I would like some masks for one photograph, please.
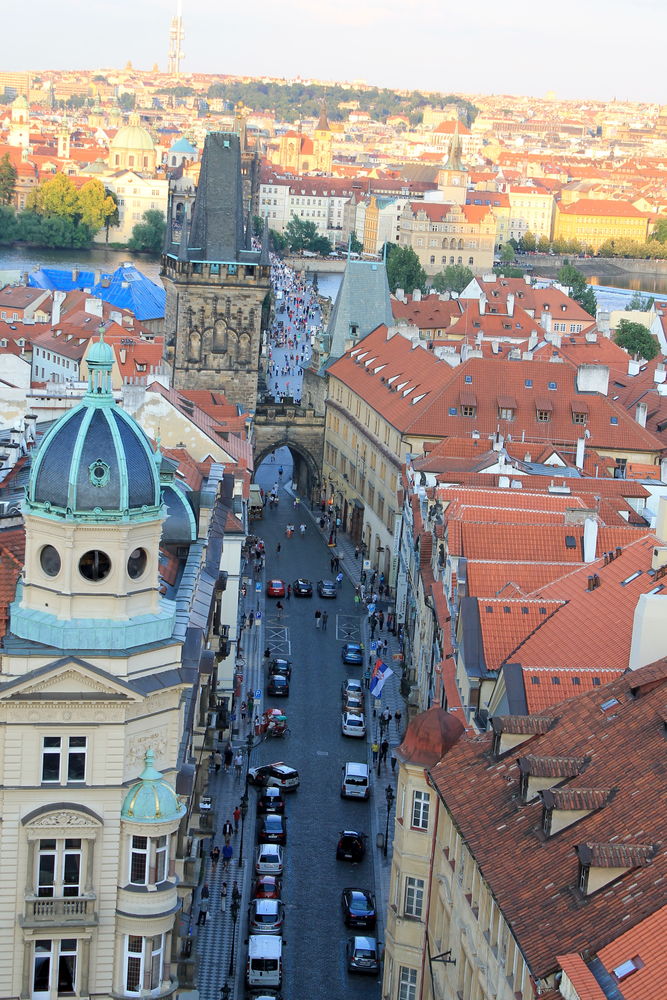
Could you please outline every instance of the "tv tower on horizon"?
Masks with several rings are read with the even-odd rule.
[[[179,77],[181,62],[184,56],[182,49],[182,43],[185,36],[183,27],[182,8],[182,0],[177,0],[177,7],[176,16],[171,18],[170,24],[168,62],[167,70],[168,74]]]

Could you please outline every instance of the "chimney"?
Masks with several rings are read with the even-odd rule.
[[[485,313],[486,304],[487,300],[485,294],[482,293],[480,296],[478,301],[479,305],[479,311],[480,315],[484,315]]]
[[[576,387],[578,392],[595,392],[605,396],[608,394],[609,376],[609,367],[605,365],[590,364],[578,365],[576,379]]]
[[[552,318],[551,313],[542,310],[540,320],[540,324],[547,334],[552,332]]]
[[[638,424],[642,427],[646,428],[647,414],[647,404],[644,402],[639,402],[636,406],[635,415],[635,419]]]
[[[658,503],[658,508],[654,532],[658,539],[662,544],[667,545],[667,497],[661,496]]]
[[[597,343],[597,333],[594,332],[590,332],[585,334],[585,341],[588,343]]]
[[[590,563],[596,560],[596,553],[598,529],[598,523],[596,519],[592,517],[587,517],[584,523],[583,543],[584,549],[584,563]]]
[[[103,302],[101,298],[90,296],[86,298],[85,305],[85,312],[103,319]]]
[[[665,382],[667,375],[664,363],[660,363],[656,365],[654,376],[654,382],[657,384],[661,384]]]
[[[406,300],[405,293],[403,288],[397,288],[395,294],[396,299],[401,302],[405,302]]]
[[[662,483],[667,483],[667,456],[662,458],[660,463],[661,469],[661,474],[660,478]]]
[[[629,359],[628,364],[628,369],[627,374],[633,377],[639,374],[641,366],[639,361],[634,359]]]
[[[56,326],[60,323],[61,317],[61,307],[66,297],[66,293],[61,290],[55,290],[53,293],[53,297],[51,317],[51,325]]]
[[[539,339],[537,331],[533,330],[530,334],[527,347],[528,351],[533,351],[537,345]]]
[[[413,302],[420,302],[422,297],[422,294],[420,289],[416,288],[413,291]]]
[[[585,447],[586,441],[585,437],[582,437],[577,440],[575,464],[577,469],[583,470],[585,458]]]
[[[507,315],[512,317],[514,313],[515,296],[512,292],[507,295]]]
[[[651,568],[656,571],[667,565],[667,546],[657,546],[653,548]]]
[[[653,662],[667,655],[667,632],[664,627],[665,615],[667,608],[667,597],[659,593],[657,594],[641,594],[635,607],[629,663],[629,668],[634,670]]]

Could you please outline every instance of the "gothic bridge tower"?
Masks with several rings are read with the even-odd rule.
[[[245,226],[239,135],[234,133],[211,133],[206,137],[198,186],[190,219],[183,219],[180,243],[174,242],[170,214],[160,274],[167,292],[165,323],[166,340],[173,352],[173,383],[176,388],[222,390],[230,402],[255,411],[262,330],[262,307],[270,287],[270,271],[267,232],[261,251],[252,249],[252,218],[249,213]]]

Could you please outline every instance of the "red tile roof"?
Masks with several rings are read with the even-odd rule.
[[[561,213],[571,215],[583,215],[591,217],[612,217],[647,218],[646,213],[641,212],[628,202],[612,200],[592,199],[581,199],[568,205],[558,204],[558,209]]]
[[[667,691],[667,659],[635,671],[631,671],[609,684],[555,705],[550,713],[555,721],[548,731],[534,736],[496,761],[490,756],[494,733],[460,740],[431,771],[432,780],[511,930],[534,978],[544,979],[559,968],[558,956],[571,953],[595,954],[616,939],[620,927],[632,928],[664,906],[667,871],[667,852],[664,847],[665,799],[661,792],[664,774],[664,708]],[[616,791],[605,806],[581,818],[575,825],[545,839],[539,832],[542,827],[542,804],[539,796],[524,805],[519,797],[519,756],[583,758],[585,765],[574,777],[553,781],[565,790],[590,788]],[[651,844],[652,858],[583,899],[578,890],[577,844],[607,844],[611,842],[634,848]],[[615,698],[612,713],[601,707]]]
[[[616,679],[623,673],[623,669],[588,668],[565,668],[551,667],[549,668],[522,668],[522,674],[527,710],[531,714],[540,714],[561,700],[578,696],[585,692],[595,689]]]
[[[636,962],[636,970],[616,978],[624,1000],[655,1000],[664,994],[667,981],[667,950],[664,945],[667,940],[667,904],[649,916],[639,924],[621,934],[600,951],[597,956],[611,976],[614,977],[614,971],[630,960],[639,958],[640,962]]]

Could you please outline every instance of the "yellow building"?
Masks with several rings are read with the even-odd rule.
[[[608,240],[625,240],[643,242],[647,239],[648,225],[648,217],[628,202],[592,199],[582,199],[569,205],[556,204],[554,228],[554,239],[576,240],[591,247],[595,251]]]
[[[312,138],[302,133],[290,130],[280,137],[277,166],[296,175],[311,172],[330,174],[332,170],[333,153],[333,135],[330,129],[325,109],[323,105],[318,123]]]
[[[496,221],[492,209],[487,205],[448,204],[427,200],[419,202],[410,202],[406,205],[400,221],[399,245],[413,247],[427,275],[434,275],[450,264],[462,264],[469,267],[476,273],[486,273],[492,269],[496,236]]]
[[[510,209],[510,236],[518,241],[529,231],[537,238],[544,237],[550,241],[552,234],[555,200],[551,192],[530,185],[510,186],[508,193]]]

